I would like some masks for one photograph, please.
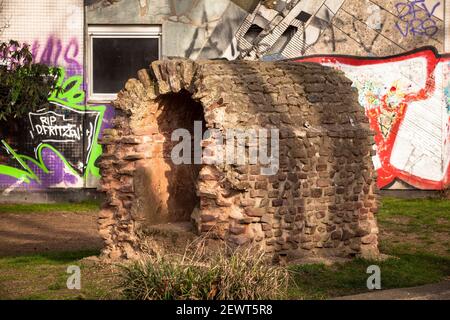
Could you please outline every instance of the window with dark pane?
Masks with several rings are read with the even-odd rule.
[[[113,94],[118,92],[123,88],[126,81],[130,78],[135,78],[138,70],[148,67],[152,61],[158,60],[159,46],[158,38],[93,38],[93,93]]]

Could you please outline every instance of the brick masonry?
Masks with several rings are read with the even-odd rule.
[[[104,255],[113,259],[134,257],[138,249],[140,231],[150,224],[192,220],[196,232],[237,245],[256,242],[275,258],[313,256],[374,257],[378,255],[377,225],[375,217],[378,203],[375,172],[371,159],[374,141],[364,110],[358,103],[356,89],[351,88],[351,82],[341,72],[314,63],[167,60],[154,62],[149,70],[139,70],[137,79],[130,79],[115,101],[116,113],[114,128],[105,130],[101,142],[104,146],[104,153],[99,164],[101,168],[101,189],[107,197],[99,218],[100,233],[105,241]],[[261,175],[259,165],[199,165],[190,171],[196,178],[191,199],[198,197],[198,204],[174,199],[173,184],[189,174],[179,174],[180,169],[171,165],[168,129],[171,123],[178,124],[180,109],[194,108],[195,104],[202,107],[207,128],[224,130],[236,128],[278,128],[280,138],[280,167],[275,175]],[[189,208],[188,212],[175,213],[176,205]],[[184,110],[186,117],[192,120],[192,111]],[[203,140],[202,146],[216,142],[212,140]],[[189,187],[181,185],[181,189],[187,191]]]

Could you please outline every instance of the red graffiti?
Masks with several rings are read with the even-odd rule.
[[[426,59],[426,84],[416,92],[405,94],[394,109],[390,103],[390,96],[396,93],[397,89],[394,85],[380,99],[380,105],[376,107],[366,108],[366,115],[368,116],[371,128],[376,132],[375,140],[377,147],[377,154],[381,162],[381,166],[378,170],[378,178],[377,183],[380,188],[387,186],[397,178],[419,189],[440,190],[444,189],[450,185],[450,164],[444,171],[443,180],[437,181],[423,178],[412,174],[403,169],[397,168],[391,164],[391,157],[397,136],[404,119],[407,110],[412,102],[429,100],[437,89],[442,90],[441,84],[436,85],[434,73],[439,62],[446,62],[450,63],[450,55],[438,55],[433,48],[424,48],[412,52],[401,55],[383,58],[373,58],[342,56],[329,56],[323,55],[306,57],[291,59],[295,62],[314,62],[339,67],[339,65],[354,66],[365,66],[382,64],[386,63],[403,61],[419,57]],[[388,131],[383,131],[382,125],[380,125],[381,117],[389,113],[395,115],[389,124],[390,126]],[[442,128],[442,131],[446,131],[447,136],[443,142],[443,145],[450,142],[448,127],[450,123],[450,113],[447,113],[447,128]],[[450,97],[446,96],[447,103],[450,103]],[[448,151],[448,146],[443,148],[443,152]],[[450,156],[443,154],[444,158]],[[450,91],[450,80],[448,84]],[[450,108],[449,104],[446,108]]]

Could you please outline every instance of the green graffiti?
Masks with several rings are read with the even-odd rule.
[[[28,166],[26,161],[31,162],[41,169],[46,174],[50,173],[50,170],[46,166],[42,157],[42,149],[48,148],[51,150],[62,160],[66,167],[68,167],[72,174],[78,176],[77,172],[74,170],[64,157],[57,149],[52,146],[48,144],[41,144],[37,149],[38,160],[36,160],[31,157],[24,155],[17,154],[13,149],[13,148],[8,145],[6,141],[2,140],[1,141],[10,155],[19,162],[18,163],[26,170],[21,170],[16,168],[5,166],[4,165],[0,166],[0,173],[5,175],[9,175],[22,180],[27,183],[29,183],[30,179],[40,182],[39,178],[29,166]]]
[[[100,133],[106,107],[104,106],[87,106],[85,103],[85,92],[81,89],[83,84],[83,80],[81,75],[76,75],[65,79],[65,70],[60,68],[60,75],[57,81],[57,86],[63,90],[56,90],[51,93],[48,99],[49,102],[53,102],[72,109],[82,111],[93,111],[98,113],[98,118],[93,136],[92,145],[86,164],[83,176],[85,179],[89,176],[100,177],[99,168],[95,167],[95,162],[102,153],[102,147],[98,142],[98,137]],[[21,165],[22,169],[17,168],[4,165],[0,165],[0,174],[9,176],[21,180],[25,183],[30,183],[31,180],[40,183],[40,179],[32,169],[28,166],[27,162],[31,162],[47,174],[50,172],[46,165],[42,155],[44,149],[50,149],[60,159],[74,176],[81,177],[60,152],[54,147],[47,143],[40,144],[36,149],[36,159],[29,156],[16,153],[4,140],[0,140],[7,152]]]
[[[92,148],[89,159],[87,161],[86,170],[84,175],[86,179],[90,174],[96,177],[100,177],[99,168],[95,167],[95,162],[102,153],[102,146],[98,143],[98,139],[106,107],[104,106],[93,106],[79,105],[85,101],[85,92],[80,89],[84,81],[80,75],[70,77],[63,84],[63,80],[65,76],[65,70],[61,68],[61,76],[58,81],[58,86],[61,86],[63,90],[59,92],[55,91],[50,95],[49,100],[51,102],[55,102],[60,103],[68,107],[84,111],[94,111],[99,112],[99,118],[98,122],[92,143]]]
[[[16,168],[3,165],[0,165],[0,174],[8,175],[21,180],[27,183],[30,183],[30,178],[39,181],[39,179],[29,167],[20,155],[19,155],[2,139],[2,143],[5,147],[8,153],[12,155],[13,158],[17,160],[20,164],[26,171],[22,170]]]

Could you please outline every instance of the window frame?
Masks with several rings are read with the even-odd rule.
[[[104,103],[109,103],[117,98],[117,94],[103,93],[93,93],[93,83],[94,79],[93,74],[93,40],[96,38],[141,38],[158,39],[158,59],[161,59],[162,53],[161,43],[162,43],[162,25],[141,25],[137,26],[123,25],[88,25],[87,40],[87,71],[86,82],[88,94],[87,102]]]

